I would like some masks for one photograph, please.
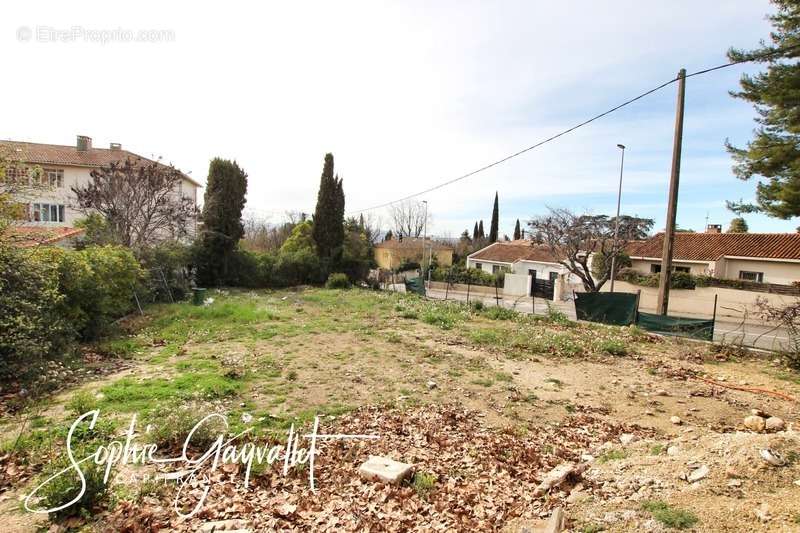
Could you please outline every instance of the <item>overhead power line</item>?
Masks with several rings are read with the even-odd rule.
[[[467,173],[418,192],[390,201],[365,208],[348,212],[347,214],[352,215],[386,207],[429,193],[463,180],[501,164],[555,140],[591,123],[656,92],[670,85],[678,80],[677,76],[618,105],[532,145]],[[743,63],[754,61],[800,48],[800,44],[780,49],[777,49],[764,54],[745,58],[687,74],[686,78],[704,74]]]

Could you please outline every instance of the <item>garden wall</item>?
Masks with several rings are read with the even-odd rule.
[[[718,295],[717,312],[718,317],[744,318],[744,313],[747,309],[749,317],[753,318],[753,312],[757,298],[766,299],[771,305],[782,306],[796,300],[793,296],[718,287],[698,287],[693,290],[679,289],[671,289],[669,299],[669,315],[678,315],[711,317],[714,309],[714,296]],[[645,287],[617,280],[615,284],[615,292],[626,292],[635,293],[641,289],[639,310],[649,312],[655,311],[657,302],[658,288]],[[606,293],[609,289],[610,283],[606,283],[601,290]]]

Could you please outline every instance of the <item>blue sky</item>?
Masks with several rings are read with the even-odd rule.
[[[348,210],[379,204],[457,176],[523,148],[674,77],[682,66],[690,72],[725,62],[728,46],[753,47],[770,32],[764,17],[772,8],[766,0],[645,2],[625,0],[608,3],[579,0],[568,2],[382,1],[264,3],[230,2],[193,2],[190,17],[182,4],[146,1],[131,4],[42,2],[9,4],[0,23],[0,43],[7,72],[47,74],[48,83],[8,83],[3,88],[7,100],[0,138],[71,144],[78,133],[92,136],[97,147],[117,142],[144,155],[160,155],[203,182],[212,156],[236,159],[251,175],[247,207],[251,215],[278,221],[285,210],[313,210],[324,152],[334,152],[337,171],[344,177]],[[671,86],[596,123],[480,175],[427,195],[433,218],[433,233],[456,236],[480,217],[488,224],[495,189],[500,195],[501,233],[511,233],[514,221],[543,213],[547,205],[597,213],[614,212],[619,164],[618,142],[627,145],[622,212],[655,218],[657,228],[663,227],[671,154],[676,88]],[[724,140],[745,143],[754,127],[752,106],[729,97],[743,71],[756,72],[757,66],[736,67],[688,80],[678,225],[700,230],[706,221],[727,225],[733,215],[724,209],[725,200],[752,199],[755,185],[734,179]],[[157,42],[94,42],[86,33],[120,28],[128,30],[168,30],[174,38]],[[751,231],[794,231],[799,222],[748,215]],[[36,37],[39,27],[78,29],[84,33],[69,41],[44,42]],[[35,38],[19,40],[19,27],[30,28]]]

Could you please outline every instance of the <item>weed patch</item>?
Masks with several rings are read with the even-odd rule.
[[[656,520],[668,527],[676,529],[687,529],[692,527],[700,520],[692,513],[685,510],[673,507],[661,500],[646,501],[642,504],[642,508],[651,513]]]

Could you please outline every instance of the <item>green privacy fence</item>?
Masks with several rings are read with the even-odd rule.
[[[420,277],[415,277],[406,280],[405,283],[406,291],[415,293],[420,295],[425,296],[426,293],[423,279]]]
[[[574,293],[574,301],[577,319],[615,325],[629,325],[635,322],[638,304],[638,295],[630,293]]]
[[[704,340],[713,340],[717,301],[715,296],[714,307],[714,317],[710,319],[699,319],[638,312],[639,295],[631,293],[574,293],[576,316],[579,320],[583,320],[621,326],[634,324],[648,331],[661,334],[689,337]]]
[[[715,319],[698,319],[670,316],[639,312],[636,323],[640,327],[649,331],[662,334],[690,337],[705,340],[713,340]]]

